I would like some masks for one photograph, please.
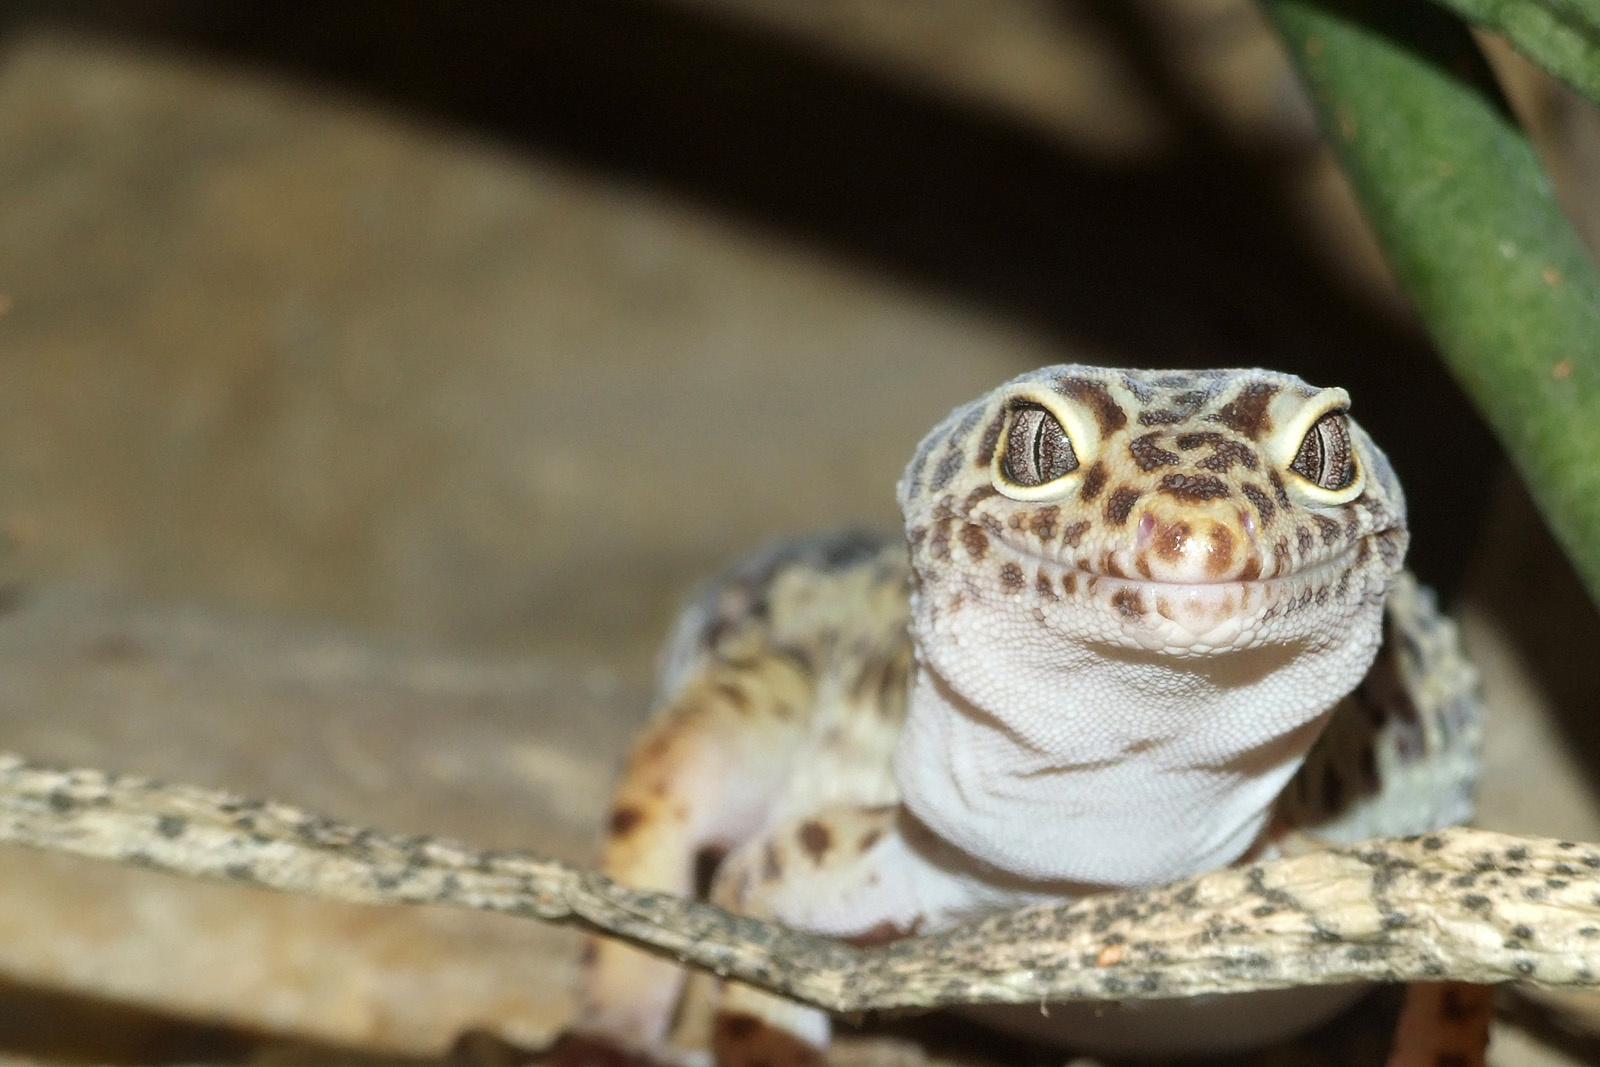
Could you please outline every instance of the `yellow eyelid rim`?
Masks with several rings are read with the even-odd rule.
[[[1023,387],[1005,397],[1000,404],[1007,415],[1005,425],[991,461],[991,482],[996,490],[1010,499],[1027,502],[1057,499],[1074,487],[1098,456],[1100,441],[1096,425],[1090,413],[1056,393],[1034,387]],[[1019,486],[1006,479],[1001,472],[1001,465],[1014,424],[1013,409],[1020,402],[1043,408],[1056,418],[1061,425],[1078,460],[1078,467],[1060,477],[1033,487]]]
[[[1307,433],[1318,420],[1332,412],[1348,413],[1350,398],[1342,388],[1327,388],[1310,398],[1284,425],[1275,442],[1275,463],[1281,470],[1289,489],[1315,504],[1330,505],[1345,504],[1359,497],[1365,488],[1366,466],[1357,444],[1357,434],[1351,432],[1352,456],[1355,467],[1355,475],[1350,485],[1340,490],[1325,489],[1292,470],[1291,466]]]

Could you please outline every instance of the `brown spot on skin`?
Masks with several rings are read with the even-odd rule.
[[[1154,548],[1158,557],[1170,563],[1175,563],[1181,559],[1192,533],[1192,529],[1188,523],[1179,521],[1162,527],[1154,539]]]
[[[1127,577],[1126,573],[1121,567],[1115,557],[1114,553],[1108,552],[1102,560],[1101,572],[1113,577],[1123,578]]]
[[[1183,451],[1191,451],[1208,444],[1214,445],[1227,439],[1219,431],[1196,431],[1178,435],[1175,439],[1176,446]]]
[[[1265,492],[1257,486],[1250,484],[1244,484],[1241,488],[1241,492],[1256,509],[1263,524],[1271,522],[1276,510],[1275,506]]]
[[[1260,558],[1255,553],[1251,553],[1248,557],[1238,576],[1240,581],[1254,581],[1260,578],[1262,567]]]
[[[1210,392],[1203,390],[1192,390],[1180,394],[1172,398],[1173,408],[1148,410],[1139,415],[1138,420],[1141,425],[1151,426],[1158,425],[1170,425],[1187,420],[1209,398]]]
[[[929,555],[935,560],[947,561],[951,558],[950,541],[954,520],[947,518],[941,518],[932,527],[928,548]]]
[[[1013,511],[1009,517],[1007,524],[1010,529],[1018,531],[1024,529],[1028,522],[1028,513],[1021,511]]]
[[[1273,549],[1275,565],[1279,574],[1285,573],[1291,555],[1291,551],[1287,538],[1280,538],[1275,544]]]
[[[743,689],[727,681],[719,681],[714,686],[715,692],[735,713],[746,714],[750,709],[750,699]]]
[[[989,544],[988,537],[980,527],[969,523],[964,526],[959,536],[969,555],[972,560],[981,560],[987,555]]]
[[[908,528],[907,533],[908,541],[912,547],[919,547],[923,542],[927,536],[928,531],[925,526],[918,525]]]
[[[1064,593],[1070,596],[1076,593],[1078,581],[1076,573],[1070,571],[1062,578],[1062,584]]]
[[[1135,438],[1129,445],[1130,455],[1141,470],[1148,472],[1163,466],[1168,466],[1178,463],[1180,459],[1178,455],[1159,446],[1156,440],[1161,436],[1157,431]]]
[[[647,764],[655,762],[663,758],[673,745],[673,737],[670,731],[663,730],[654,733],[636,753],[633,760],[634,764]]]
[[[1121,589],[1112,596],[1111,603],[1125,618],[1134,619],[1140,618],[1144,613],[1143,605],[1137,591],[1130,589]]]
[[[762,1021],[752,1015],[744,1014],[725,1013],[718,1016],[718,1028],[721,1036],[733,1041],[746,1041],[765,1025]]]
[[[1058,600],[1059,598],[1048,576],[1042,571],[1036,576],[1036,588],[1039,594],[1044,597],[1051,600]]]
[[[963,514],[969,513],[979,503],[985,499],[999,495],[998,491],[990,485],[982,485],[973,489],[964,499],[961,508]]]
[[[976,465],[980,468],[987,468],[992,462],[1007,416],[1007,411],[1003,406],[986,427],[980,441],[976,457]]]
[[[1380,553],[1386,565],[1392,568],[1397,568],[1403,555],[1404,549],[1401,540],[1391,532],[1387,531],[1379,535],[1378,544]]]
[[[609,831],[611,836],[615,838],[622,838],[628,836],[644,819],[644,814],[639,808],[632,806],[621,806],[612,811],[609,822]]]
[[[1079,495],[1081,501],[1092,502],[1105,486],[1108,476],[1105,468],[1102,462],[1096,461],[1085,473]]]
[[[1323,515],[1314,515],[1313,519],[1320,530],[1324,546],[1332,546],[1340,540],[1342,529],[1339,523],[1335,520]]]
[[[1186,503],[1202,502],[1206,500],[1223,498],[1230,495],[1230,491],[1220,478],[1210,475],[1185,475],[1180,473],[1167,475],[1162,480],[1158,488],[1160,492],[1171,495]]]
[[[1218,525],[1211,528],[1208,538],[1208,554],[1206,564],[1207,572],[1213,576],[1222,576],[1232,570],[1235,547],[1235,539],[1233,533],[1226,527]]]
[[[1107,521],[1113,525],[1121,525],[1125,523],[1133,507],[1140,495],[1139,491],[1126,487],[1120,487],[1111,494],[1105,505],[1105,516]]]
[[[1064,378],[1058,382],[1057,388],[1065,395],[1090,407],[1095,415],[1102,436],[1108,436],[1126,425],[1127,421],[1126,413],[1102,383],[1080,378]]]
[[[1268,408],[1271,402],[1279,393],[1280,387],[1273,383],[1260,382],[1247,385],[1237,396],[1222,407],[1211,419],[1252,440],[1259,440],[1261,436],[1270,431],[1272,424]]]
[[[880,828],[874,828],[865,832],[859,840],[857,844],[857,851],[863,854],[869,851],[882,838],[883,832]]]
[[[1286,508],[1290,506],[1290,500],[1282,478],[1276,470],[1269,470],[1268,475],[1274,494],[1279,505]]]
[[[1059,506],[1051,505],[1037,509],[1033,514],[1031,524],[1031,531],[1042,541],[1047,542],[1054,538],[1058,528],[1060,511]]]
[[[1298,550],[1302,556],[1308,555],[1314,547],[1314,537],[1309,528],[1300,525],[1296,532],[1296,541]]]
[[[1078,547],[1083,537],[1091,528],[1091,523],[1087,521],[1079,521],[1068,526],[1062,531],[1061,540],[1063,546],[1070,548]]]
[[[1253,471],[1259,469],[1260,461],[1256,451],[1244,443],[1227,439],[1222,439],[1215,443],[1212,454],[1198,461],[1197,466],[1203,469],[1225,473],[1237,464]]]
[[[1001,583],[1009,592],[1018,592],[1025,584],[1025,579],[1021,569],[1016,563],[1008,562],[1000,568],[999,575]]]
[[[816,820],[808,820],[800,826],[797,836],[801,846],[814,862],[820,863],[826,855],[832,844],[832,835],[827,826]]]

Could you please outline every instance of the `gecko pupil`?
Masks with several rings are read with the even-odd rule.
[[[1336,491],[1351,486],[1357,472],[1347,419],[1343,411],[1332,411],[1322,416],[1310,429],[1303,440],[1290,469],[1323,489]]]
[[[1030,404],[1019,404],[1014,408],[1012,424],[1002,458],[1001,473],[1013,484],[1024,487],[1038,486],[1057,479],[1076,469],[1080,464],[1060,422],[1044,408]]]

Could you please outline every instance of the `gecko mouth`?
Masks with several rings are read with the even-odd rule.
[[[1169,593],[1202,592],[1209,590],[1256,590],[1270,592],[1294,585],[1322,585],[1329,581],[1338,582],[1339,574],[1351,573],[1378,552],[1378,541],[1387,531],[1363,535],[1354,547],[1339,552],[1285,574],[1275,574],[1271,577],[1219,577],[1210,581],[1173,581],[1143,574],[1130,574],[1115,565],[1105,569],[1095,569],[1090,560],[1058,560],[1010,543],[1004,546],[1015,557],[1039,568],[1053,569],[1062,581],[1073,576],[1084,589],[1114,585],[1120,589],[1158,590]],[[1104,558],[1109,564],[1113,557],[1108,552]]]
[[[1364,535],[1354,546],[1307,567],[1266,579],[1239,579],[1205,582],[1175,582],[1090,570],[1039,555],[1009,544],[1004,547],[1014,560],[1001,568],[1016,567],[1022,576],[1019,585],[1035,592],[1035,604],[1046,617],[1060,614],[1048,609],[1057,604],[1091,604],[1101,609],[1093,614],[1110,622],[1110,629],[1137,647],[1202,654],[1253,643],[1262,627],[1309,612],[1347,614],[1367,596],[1366,563],[1378,553],[1377,542],[1387,531]]]

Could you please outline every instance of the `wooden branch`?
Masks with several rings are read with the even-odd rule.
[[[977,923],[876,948],[858,949],[666,894],[632,891],[594,873],[525,853],[481,850],[457,842],[361,829],[284,805],[91,770],[52,771],[0,753],[0,842],[109,860],[184,875],[363,903],[446,905],[575,923],[836,1012],[955,1004],[1147,998],[1366,981],[1457,980],[1480,983],[1523,981],[1554,987],[1600,988],[1600,846],[1458,829],[1216,871],[1160,889],[1112,894],[999,914]]]

